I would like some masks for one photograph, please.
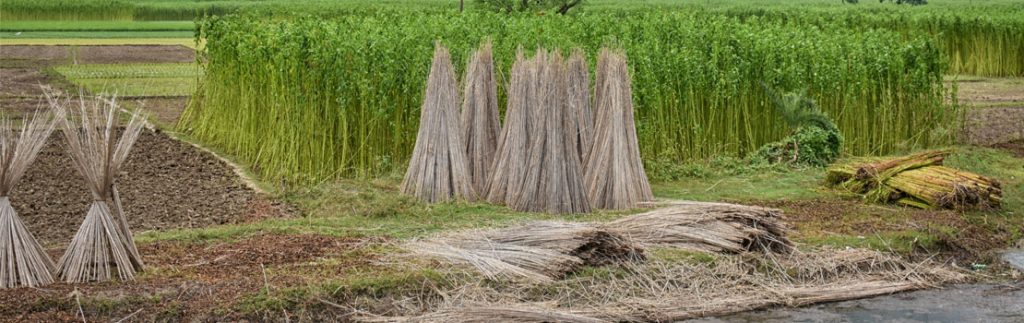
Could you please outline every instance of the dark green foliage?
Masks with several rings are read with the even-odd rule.
[[[766,144],[759,149],[753,158],[756,162],[779,163],[788,163],[801,165],[824,166],[829,164],[837,158],[842,147],[843,138],[835,122],[820,109],[813,100],[800,93],[787,93],[779,95],[766,86],[764,86],[773,102],[776,111],[791,129],[796,129],[793,133],[779,141]]]
[[[495,11],[508,13],[515,12],[525,12],[553,10],[558,13],[563,14],[567,13],[571,9],[576,8],[583,3],[583,0],[476,0],[484,7]]]
[[[938,47],[930,37],[901,34],[881,29],[850,32],[837,26],[809,28],[760,19],[741,21],[717,15],[649,10],[622,15],[592,11],[582,15],[501,14],[484,11],[444,14],[383,11],[325,19],[309,17],[282,20],[245,16],[229,16],[204,20],[200,33],[208,41],[200,59],[206,71],[178,127],[204,142],[234,155],[264,177],[299,182],[317,182],[332,177],[375,176],[403,168],[415,142],[419,112],[434,41],[439,39],[450,47],[454,62],[463,62],[483,38],[493,38],[496,75],[507,75],[519,45],[529,52],[537,46],[567,50],[578,47],[592,54],[608,42],[617,42],[628,55],[640,152],[645,159],[680,163],[719,156],[744,157],[796,130],[780,118],[758,80],[768,80],[771,87],[805,89],[843,132],[845,151],[854,154],[884,153],[895,150],[947,144],[951,138],[929,135],[953,123],[957,112],[943,103],[942,73],[946,69]],[[499,103],[506,100],[504,87],[498,87]]]
[[[835,131],[829,131],[812,125],[799,128],[791,135],[782,140],[764,145],[758,151],[754,158],[754,162],[781,163],[788,163],[800,165],[821,166],[826,166],[838,157],[842,139],[841,135]]]

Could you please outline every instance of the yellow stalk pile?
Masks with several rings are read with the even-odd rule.
[[[827,181],[830,186],[843,188],[858,194],[862,194],[871,202],[894,203],[919,208],[940,208],[962,210],[999,208],[1002,200],[1002,190],[999,182],[984,176],[943,166],[943,160],[948,151],[930,151],[893,159],[833,166],[829,169]]]

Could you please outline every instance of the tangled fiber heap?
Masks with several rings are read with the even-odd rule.
[[[494,157],[501,125],[499,119],[497,95],[497,85],[495,79],[491,43],[487,41],[481,45],[480,49],[473,53],[466,72],[464,96],[461,118],[462,131],[461,136],[466,153],[467,165],[475,192],[481,195],[485,194],[488,188],[487,184],[491,176]]]
[[[489,278],[525,278],[535,281],[552,281],[583,266],[597,266],[644,260],[643,247],[668,247],[694,251],[717,253],[740,253],[748,251],[786,253],[793,250],[777,210],[755,207],[718,203],[674,202],[666,207],[603,224],[545,221],[535,222],[509,228],[461,234],[413,243],[410,248],[419,254],[430,255],[455,263],[469,265]]]
[[[408,247],[418,254],[436,257],[453,263],[469,265],[488,278],[522,278],[537,282],[550,282],[576,270],[583,266],[597,266],[616,262],[643,259],[642,251],[618,235],[588,224],[547,221],[543,221],[510,228],[459,234],[453,236],[411,243]]]
[[[143,263],[135,244],[122,205],[115,181],[132,147],[142,131],[145,120],[137,110],[124,127],[120,127],[120,109],[114,99],[89,101],[81,100],[77,123],[72,121],[72,117],[64,118],[61,127],[74,166],[85,179],[93,198],[93,202],[81,226],[57,266],[57,274],[66,282],[73,283],[77,282],[106,281],[112,279],[115,268],[118,277],[124,281],[134,280],[134,273],[143,270]],[[63,111],[71,102],[50,98],[50,103],[55,109]],[[118,130],[122,131],[120,139],[116,138]]]
[[[670,246],[693,251],[738,253],[752,251],[790,252],[794,246],[786,237],[786,229],[780,219],[780,211],[767,208],[720,203],[674,202],[667,206],[651,211],[627,217],[607,223],[605,227],[610,231],[626,237],[631,241],[647,246]]]
[[[592,150],[584,163],[586,192],[589,199],[594,207],[604,209],[624,209],[635,208],[639,203],[653,200],[653,195],[640,157],[639,146],[635,127],[630,79],[625,55],[604,48],[599,55],[595,97],[596,115]]]
[[[26,120],[21,126],[21,130],[17,131],[11,120],[5,118],[0,121],[0,288],[35,287],[54,282],[52,272],[55,267],[49,256],[29,231],[10,203],[8,196],[31,165],[56,127],[56,120],[64,117],[60,114],[54,118],[35,114],[30,120]]]
[[[928,259],[920,263],[910,263],[894,255],[863,249],[827,249],[802,252],[698,252],[711,261],[676,260],[671,252],[678,244],[644,244],[669,255],[615,262],[605,267],[541,281],[526,279],[494,281],[492,276],[467,276],[457,271],[452,273],[446,289],[426,295],[408,295],[400,306],[403,310],[387,312],[390,316],[360,315],[355,319],[367,321],[408,322],[487,322],[496,319],[529,322],[667,322],[739,312],[774,306],[799,306],[816,303],[860,298],[931,287],[944,283],[964,281],[965,275]],[[539,228],[517,227],[509,232],[493,231],[477,241],[496,245],[541,246],[551,243],[565,248],[543,249],[551,251],[571,248],[576,243],[548,242],[549,238],[559,241],[570,234],[547,237],[551,230],[578,229],[586,224],[556,225],[547,224]],[[544,237],[532,238],[530,232],[542,232]],[[724,208],[730,206],[711,204],[708,208]],[[462,258],[457,262],[472,264],[471,259]],[[474,251],[484,255],[486,246]],[[486,259],[501,260],[500,255]],[[630,245],[630,237],[622,237]],[[683,255],[693,254],[686,250]]]
[[[420,125],[412,157],[401,187],[402,192],[432,203],[461,198],[468,200],[476,200],[476,194],[474,190],[461,135],[458,112],[459,97],[456,78],[448,50],[439,44],[437,44],[427,83],[420,119]]]
[[[948,167],[942,165],[948,151],[927,151],[922,153],[896,158],[837,165],[829,168],[826,182],[831,186],[845,189],[855,193],[864,195],[868,201],[880,203],[894,203],[923,209],[940,208],[962,210],[1000,208],[1002,200],[1002,188],[998,181],[984,176]]]

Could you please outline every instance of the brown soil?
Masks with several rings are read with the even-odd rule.
[[[1017,140],[1024,140],[1024,94],[1024,79],[1016,78],[979,78],[958,81],[958,97],[959,103],[967,108],[963,128],[960,134],[960,141],[969,144],[991,146]]]
[[[167,45],[86,46],[12,45],[0,46],[0,56],[5,60],[5,64],[16,66],[20,63],[39,64],[46,65],[65,64],[146,63],[185,63],[194,61],[195,54],[194,50],[183,46]]]
[[[961,104],[976,106],[1000,104],[1008,104],[1018,106],[1024,106],[1024,80],[1017,78],[981,78],[977,79],[963,80],[958,82],[958,99]]]
[[[273,204],[254,192],[241,182],[230,167],[220,160],[185,143],[176,141],[162,134],[144,130],[118,179],[119,189],[130,224],[135,232],[181,228],[193,228],[255,220],[255,211]],[[41,243],[48,246],[59,246],[70,241],[84,217],[91,201],[85,182],[73,167],[61,144],[62,135],[56,133],[11,196],[12,204]]]
[[[1024,139],[1024,107],[986,107],[984,108],[973,108],[968,110],[965,116],[964,129],[961,136],[961,141],[970,144],[990,146]]]
[[[153,120],[162,126],[169,127],[173,127],[183,112],[190,99],[187,97],[152,97],[148,98],[137,98],[122,100],[121,103],[134,108],[140,108],[146,111]]]
[[[244,320],[249,313],[236,314],[234,309],[244,302],[244,296],[268,291],[274,295],[283,294],[286,288],[316,283],[348,268],[368,265],[373,257],[349,257],[326,264],[313,264],[318,258],[328,257],[338,259],[337,255],[363,247],[368,241],[346,238],[334,238],[312,235],[260,235],[236,242],[209,244],[189,244],[178,242],[161,242],[140,245],[140,251],[148,268],[136,283],[114,282],[72,285],[59,283],[35,289],[27,288],[0,290],[0,321],[21,322],[31,321],[38,322],[82,322],[82,313],[88,321],[115,321],[133,314],[131,321],[180,321],[203,320],[213,316],[233,321]],[[310,272],[319,272],[328,277],[319,276]]]

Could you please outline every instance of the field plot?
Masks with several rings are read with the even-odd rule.
[[[114,95],[122,97],[188,96],[194,89],[197,78],[202,76],[202,69],[197,64],[84,64],[59,66],[54,69],[75,84],[81,86],[92,93],[99,94]]]
[[[0,290],[0,321],[421,321],[557,321],[590,322],[671,321],[941,287],[938,297],[1000,306],[989,295],[951,284],[995,283],[1020,292],[1024,270],[1002,260],[1004,250],[1024,247],[1024,4],[1010,0],[932,0],[926,5],[816,0],[591,0],[561,16],[556,7],[494,10],[481,1],[434,0],[217,0],[4,0],[0,15],[0,116],[49,110],[44,90],[89,103],[100,95],[117,95],[125,112],[145,111],[154,126],[143,131],[116,178],[117,198],[96,198],[75,168],[60,130],[52,136],[9,200],[28,228],[55,260],[81,230],[89,205],[121,202],[144,266],[131,267],[133,278]],[[422,191],[448,196],[438,184],[455,177],[459,147],[473,157],[473,192],[430,203],[409,194],[402,173],[416,174]],[[514,203],[472,198],[500,186],[478,165],[497,165],[488,148],[515,156],[505,169],[520,170]],[[577,157],[598,162],[579,164],[585,190],[573,200],[583,214],[550,214],[562,183],[557,171]],[[624,210],[603,209],[592,187],[654,195],[623,203]],[[920,314],[898,297],[884,300],[894,310],[867,313],[881,320],[902,320]],[[976,208],[950,208],[944,197],[976,194],[982,182],[987,202]],[[860,190],[826,185],[832,168],[844,165]],[[600,167],[606,155],[637,150],[625,168]],[[498,149],[503,124],[514,132],[511,149]],[[431,60],[438,44],[447,48],[451,64]],[[932,158],[885,164],[924,151]],[[1024,320],[1024,313],[1004,308],[1007,321]],[[623,189],[626,176],[650,185]],[[602,65],[598,52],[624,54]],[[894,180],[920,180],[930,185],[902,185]],[[898,202],[938,200],[904,208]],[[491,52],[470,63],[474,49]],[[834,320],[842,308],[815,318]],[[749,321],[772,320],[754,311]],[[94,259],[91,269],[113,263]],[[593,126],[605,135],[584,135]],[[432,64],[441,72],[427,80]]]

